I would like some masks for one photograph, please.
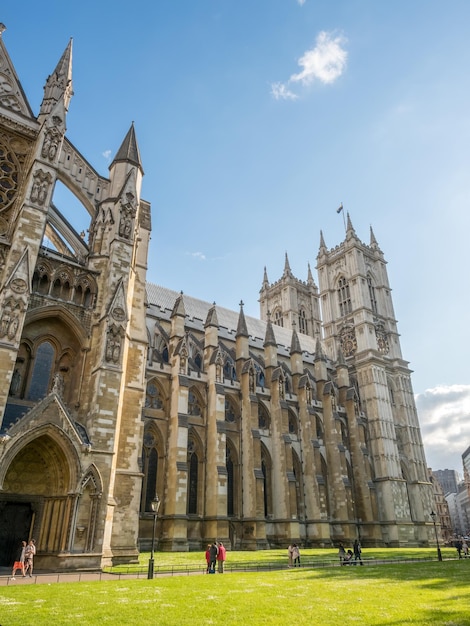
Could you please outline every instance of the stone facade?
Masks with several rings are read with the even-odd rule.
[[[320,287],[316,286],[309,266],[306,282],[294,278],[287,259],[282,279],[270,285],[266,271],[260,293],[261,320],[245,317],[242,305],[237,313],[146,282],[151,205],[141,198],[142,166],[133,125],[129,130],[105,177],[98,174],[65,136],[66,116],[72,92],[72,43],[48,78],[39,114],[33,115],[0,36],[0,379],[1,432],[0,437],[0,556],[9,565],[18,538],[36,537],[38,568],[92,568],[135,559],[140,548],[149,548],[153,525],[150,503],[157,492],[162,502],[156,529],[159,550],[197,550],[217,537],[233,548],[255,549],[287,545],[291,540],[318,547],[359,537],[364,545],[426,545],[434,536],[429,514],[433,504],[407,362],[402,359],[384,257],[372,232],[370,244],[360,242],[349,218],[345,241],[329,251],[321,234],[317,265]],[[57,179],[77,196],[90,218],[89,237],[76,233],[51,199]]]

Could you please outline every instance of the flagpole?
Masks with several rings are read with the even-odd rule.
[[[338,213],[342,213],[344,228],[345,228],[345,232],[347,231],[346,226],[346,221],[344,212],[343,203],[341,203],[339,207],[336,211]]]

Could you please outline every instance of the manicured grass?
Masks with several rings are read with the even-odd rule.
[[[86,583],[60,583],[49,585],[17,585],[0,588],[0,625],[42,626],[79,624],[83,626],[99,624],[128,625],[139,624],[160,625],[229,624],[280,624],[335,626],[366,624],[377,626],[468,626],[470,622],[470,559],[438,561],[310,569],[304,568],[265,572],[160,577],[152,581],[140,579]]]

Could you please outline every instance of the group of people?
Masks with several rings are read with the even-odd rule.
[[[300,567],[300,550],[297,544],[293,543],[289,545],[288,550],[288,566],[291,567],[296,567],[296,566]]]
[[[15,581],[15,575],[17,570],[21,571],[23,577],[29,576],[32,577],[33,571],[33,562],[36,551],[35,540],[31,539],[28,543],[26,541],[22,541],[18,549],[13,566],[11,579]]]
[[[212,544],[208,544],[205,554],[206,561],[207,565],[206,573],[215,573],[216,563],[218,566],[218,573],[224,573],[224,565],[226,558],[226,549],[222,542],[215,542],[215,540]]]
[[[360,565],[363,565],[362,556],[362,549],[360,543],[358,539],[355,539],[353,546],[353,550],[349,549],[345,549],[342,543],[339,544],[339,548],[338,553],[341,565],[357,565],[357,561],[359,561]]]
[[[469,553],[469,547],[466,540],[462,536],[462,538],[455,541],[454,545],[456,548],[459,558],[462,558],[462,554],[464,557],[468,557]]]

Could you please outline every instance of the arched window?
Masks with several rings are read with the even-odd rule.
[[[377,311],[377,303],[376,299],[375,288],[372,281],[372,277],[368,274],[367,278],[370,300],[372,311],[376,313]]]
[[[267,410],[263,404],[258,404],[258,428],[263,430],[268,429],[269,429],[270,423],[270,418],[269,414]]]
[[[352,306],[351,302],[349,285],[345,277],[341,277],[338,282],[338,289],[337,289],[339,308],[340,312],[340,316],[346,316],[352,312]]]
[[[279,326],[283,327],[283,319],[282,312],[280,308],[278,308],[274,311],[273,320],[274,324]]]
[[[271,460],[268,452],[265,446],[262,443],[261,448],[261,469],[263,477],[263,494],[264,516],[266,517],[272,514],[272,501],[271,478]]]
[[[51,376],[53,367],[55,360],[55,350],[51,342],[45,341],[38,346],[35,356],[28,395],[28,399],[34,401],[44,398],[48,393],[50,388]]]
[[[236,371],[235,365],[233,361],[230,357],[227,357],[224,364],[223,371],[224,378],[229,380],[231,381],[235,381],[237,380]]]
[[[187,509],[187,513],[195,515],[198,511],[198,469],[199,461],[194,441],[191,437],[188,441],[188,486]]]
[[[196,368],[198,372],[202,372],[203,368],[203,360],[200,353],[198,352],[195,357],[194,362],[196,366]]]
[[[308,325],[306,313],[305,309],[301,309],[299,313],[299,329],[300,333],[307,334],[308,334]]]
[[[152,380],[147,383],[145,406],[146,408],[159,409],[163,408],[163,404],[160,396],[159,389],[154,380]]]
[[[141,508],[141,512],[151,512],[151,503],[155,496],[157,489],[158,450],[155,437],[151,430],[147,429],[144,435],[142,454],[142,466],[143,478]]]
[[[296,435],[297,437],[299,433],[298,422],[297,418],[292,411],[289,411],[288,418],[288,424],[289,434]]]
[[[227,442],[226,447],[226,459],[227,481],[227,515],[231,516],[235,515],[234,492],[234,461],[231,447]]]
[[[193,391],[189,389],[188,398],[188,415],[197,416],[201,416],[202,412],[201,405],[197,394]]]
[[[236,421],[239,415],[238,409],[237,408],[231,399],[227,397],[225,400],[225,421],[230,422],[232,423]]]

